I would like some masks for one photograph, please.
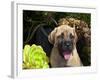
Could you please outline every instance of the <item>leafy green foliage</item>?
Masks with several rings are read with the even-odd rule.
[[[32,46],[28,45],[25,45],[23,52],[23,68],[26,69],[31,69],[44,68],[49,68],[49,63],[48,65],[49,61],[48,57],[47,57],[45,52],[43,50],[41,46],[36,46],[34,43]]]

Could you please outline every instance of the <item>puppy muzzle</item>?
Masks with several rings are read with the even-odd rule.
[[[71,52],[73,48],[73,42],[71,41],[65,41],[62,47],[63,51],[67,51],[66,50]]]
[[[65,60],[68,60],[70,57],[72,53],[73,49],[73,42],[70,40],[65,40],[67,41],[63,40],[60,44],[59,42],[58,48],[60,53],[62,57],[64,57]]]

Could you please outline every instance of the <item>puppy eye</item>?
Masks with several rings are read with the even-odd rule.
[[[63,38],[62,34],[61,36],[57,36],[57,39],[59,39]]]
[[[62,34],[56,37],[59,39],[63,39],[64,34],[62,33]]]
[[[60,35],[55,36],[58,38],[60,38]]]
[[[75,36],[70,33],[70,38],[73,39],[74,37]]]
[[[61,33],[61,36],[64,36],[64,33]]]
[[[64,37],[64,33],[60,33],[62,34],[58,37],[60,38],[63,38]]]

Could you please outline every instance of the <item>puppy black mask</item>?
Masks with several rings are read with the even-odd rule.
[[[59,51],[61,56],[64,57],[65,60],[68,60],[69,59],[72,52],[74,48],[74,36],[70,33],[69,32],[66,39],[66,36],[64,40],[64,34],[62,32],[62,35],[58,37],[58,49]]]

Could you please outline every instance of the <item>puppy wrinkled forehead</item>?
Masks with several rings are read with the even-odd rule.
[[[57,31],[57,35],[60,35],[64,32],[68,33],[67,34],[71,33],[75,33],[72,31],[75,29],[67,25],[62,25],[58,27]]]

